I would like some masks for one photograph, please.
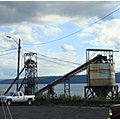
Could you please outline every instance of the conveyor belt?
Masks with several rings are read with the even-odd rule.
[[[98,55],[97,56],[83,64],[77,68],[73,70],[61,77],[53,81],[46,86],[41,89],[37,92],[35,93],[37,94],[42,93],[48,90],[58,84],[64,81],[69,79],[71,77],[77,74],[78,73],[79,73],[85,70],[86,68],[87,70],[88,65],[92,63],[98,62],[102,62],[100,61],[103,60],[105,61],[107,59],[106,56]]]

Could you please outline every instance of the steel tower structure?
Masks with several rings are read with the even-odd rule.
[[[33,93],[37,92],[38,88],[37,73],[37,54],[32,52],[28,52],[30,53],[25,53],[24,56],[24,62],[25,74],[25,78],[26,78],[24,86],[25,92],[25,94],[35,94]]]

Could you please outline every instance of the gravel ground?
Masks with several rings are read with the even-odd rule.
[[[108,118],[108,108],[100,107],[87,107],[71,106],[19,106],[15,105],[17,106],[10,106],[9,108],[12,115],[12,118],[15,119],[104,119]],[[2,106],[0,106],[0,119],[4,119],[5,117]],[[7,107],[5,106],[4,108],[6,112],[5,111],[6,115],[6,118],[10,119],[9,115],[8,117]]]

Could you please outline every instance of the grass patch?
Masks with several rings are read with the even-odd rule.
[[[100,107],[108,107],[112,105],[113,104],[118,104],[119,102],[119,100],[120,98],[109,99],[99,98],[89,98],[87,99],[79,97],[81,96],[77,96],[67,97],[67,98],[63,96],[65,95],[60,95],[59,97],[55,97],[55,98],[47,96],[48,95],[43,95],[38,97],[37,97],[36,101],[33,103],[36,105],[58,105],[73,106],[90,106],[97,107],[95,106]]]

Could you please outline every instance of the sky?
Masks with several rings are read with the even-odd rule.
[[[62,1],[19,1],[21,2],[15,1],[0,1],[0,43],[1,41],[0,48],[0,79],[15,78],[17,73],[17,49],[18,45],[16,43],[21,38],[21,50],[20,69],[24,68],[24,53],[27,53],[28,51],[37,53],[38,76],[52,76],[63,75],[76,68],[82,64],[86,62],[86,49],[90,48],[99,49],[107,49],[120,50],[120,8],[120,2],[118,1],[114,2],[110,1]],[[120,52],[116,52],[118,53],[114,53],[114,57],[115,67],[116,72],[120,72]],[[107,15],[118,8],[118,10],[109,16],[102,20],[99,20]],[[95,24],[91,26],[89,26],[97,21],[100,21]],[[8,35],[12,38],[7,38]],[[21,75],[24,76],[25,72]]]

